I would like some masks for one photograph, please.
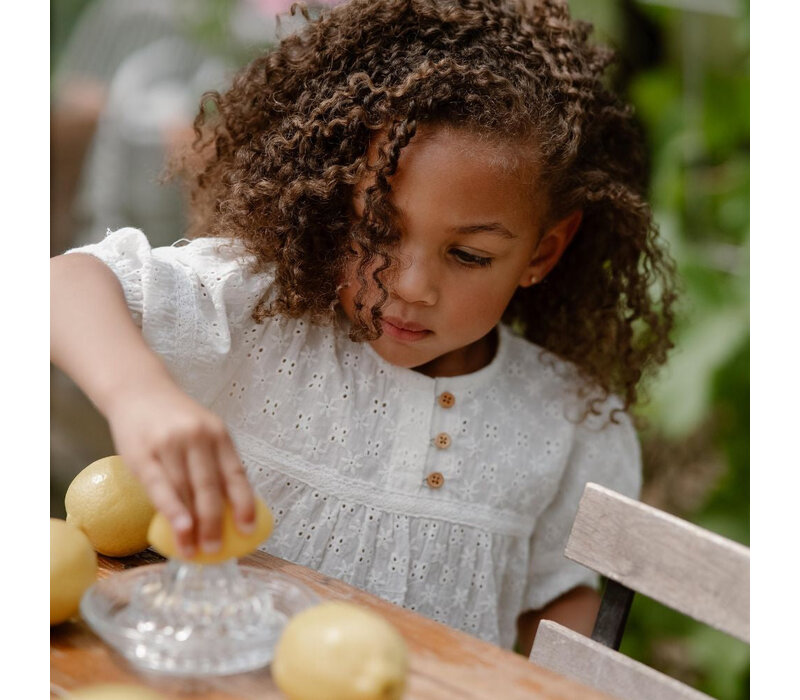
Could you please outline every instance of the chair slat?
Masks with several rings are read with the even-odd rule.
[[[533,663],[580,682],[620,700],[712,700],[709,696],[605,646],[552,621],[542,620],[539,625],[530,658]]]
[[[748,548],[673,516],[589,482],[586,487],[565,551],[567,557],[665,605],[749,643],[750,552]]]

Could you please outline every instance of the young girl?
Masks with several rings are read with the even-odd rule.
[[[74,378],[109,420],[116,447],[178,532],[183,553],[219,547],[220,511],[228,499],[242,531],[253,525],[252,488],[274,509],[276,529],[264,550],[351,583],[405,607],[504,646],[528,650],[537,621],[544,615],[589,633],[598,604],[593,573],[564,559],[563,550],[584,484],[591,480],[636,497],[640,484],[640,455],[628,414],[643,370],[664,361],[672,318],[672,267],[659,245],[643,193],[643,153],[630,112],[607,91],[601,79],[610,54],[588,43],[589,26],[570,20],[565,3],[491,0],[353,0],[332,10],[242,70],[226,93],[207,95],[195,124],[198,140],[185,162],[196,216],[192,241],[152,250],[143,232],[126,228],[51,262],[53,360]]]

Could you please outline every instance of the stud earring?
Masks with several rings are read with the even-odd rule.
[[[538,280],[538,279],[537,275],[533,274],[530,277],[530,283],[531,285],[535,284]]]

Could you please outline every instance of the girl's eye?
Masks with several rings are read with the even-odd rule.
[[[460,249],[453,249],[452,252],[453,256],[462,264],[473,267],[487,267],[492,263],[492,258],[490,257],[479,256]]]

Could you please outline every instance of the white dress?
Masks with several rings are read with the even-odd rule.
[[[100,243],[75,250],[97,256],[112,268],[121,282],[129,306],[149,345],[163,358],[175,379],[187,392],[224,419],[255,489],[273,510],[277,524],[263,550],[347,582],[404,607],[510,649],[515,639],[517,614],[540,607],[579,584],[596,585],[596,575],[563,557],[563,550],[585,482],[594,481],[636,498],[640,487],[640,451],[630,418],[618,411],[618,422],[608,422],[606,412],[620,404],[613,398],[605,402],[604,415],[579,422],[572,368],[501,325],[496,356],[488,366],[465,376],[434,378],[384,362],[368,345],[351,342],[343,329],[279,317],[257,324],[250,318],[253,307],[272,283],[271,275],[249,273],[240,244],[208,238],[153,250],[140,230],[120,229]]]

